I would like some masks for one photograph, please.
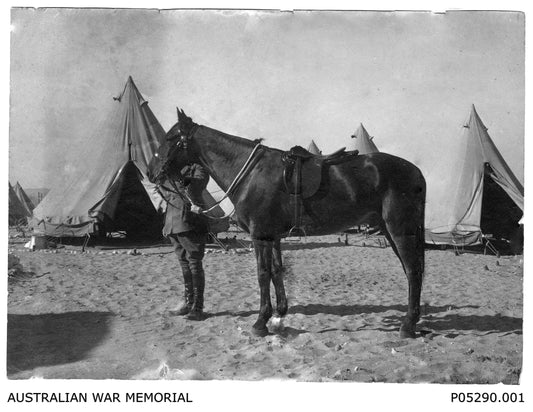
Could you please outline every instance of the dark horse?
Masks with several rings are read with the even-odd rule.
[[[153,182],[160,183],[170,170],[178,170],[189,161],[198,162],[206,168],[213,179],[227,193],[234,206],[238,224],[251,235],[255,251],[260,291],[260,306],[258,318],[253,327],[254,333],[262,337],[268,333],[267,324],[273,313],[270,295],[270,281],[274,285],[276,296],[276,316],[282,317],[287,313],[288,307],[283,278],[280,239],[287,236],[294,225],[294,204],[291,200],[284,177],[284,152],[258,144],[259,142],[227,134],[208,127],[195,124],[183,111],[178,110],[178,122],[167,133],[166,140],[150,164],[149,177]],[[400,328],[401,337],[415,337],[416,324],[420,316],[420,299],[424,269],[424,240],[425,180],[418,168],[405,160],[385,153],[374,153],[367,155],[356,155],[341,163],[329,166],[325,173],[326,186],[321,195],[307,200],[301,218],[301,225],[307,235],[333,234],[373,219],[378,222],[401,262],[408,281],[408,311]]]

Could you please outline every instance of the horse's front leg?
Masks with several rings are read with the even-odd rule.
[[[272,309],[270,295],[270,287],[272,264],[272,241],[260,240],[254,239],[254,247],[256,256],[257,264],[258,279],[260,290],[260,306],[258,318],[254,325],[252,330],[255,335],[265,337],[268,333],[268,329],[266,325],[272,314]]]
[[[272,254],[273,258],[272,279],[274,285],[276,296],[276,310],[275,317],[282,317],[286,315],[288,309],[288,305],[284,286],[283,273],[283,269],[281,249],[280,239],[274,240]]]

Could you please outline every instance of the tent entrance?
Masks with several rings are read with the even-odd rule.
[[[491,177],[494,173],[489,163],[485,163],[484,168],[484,187],[483,192],[480,224],[482,233],[486,235],[490,235],[497,239],[511,240],[516,236],[520,229],[519,222],[523,214],[521,210],[498,183]]]
[[[133,162],[129,161],[124,167],[117,190],[117,203],[112,217],[105,214],[99,228],[101,233],[124,232],[128,238],[158,238],[162,236],[163,220],[163,216],[157,212],[141,181],[143,177]]]

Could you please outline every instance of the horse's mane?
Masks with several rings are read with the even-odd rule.
[[[223,147],[219,147],[219,150],[223,150],[225,155],[229,159],[233,159],[235,155],[236,151],[233,149],[245,147],[248,148],[252,148],[261,143],[266,139],[262,138],[250,139],[238,136],[233,135],[211,128],[207,126],[199,125],[199,132],[203,134],[208,137],[211,135],[223,140],[227,142],[227,145],[223,145]]]
[[[238,151],[239,152],[241,148],[252,149],[259,144],[261,144],[266,140],[262,138],[251,139],[229,134],[207,126],[194,124],[198,127],[197,132],[208,138],[213,137],[224,140],[226,144],[217,147],[217,151],[227,159],[228,161],[236,159]],[[283,153],[283,150],[264,145],[262,145],[262,151],[266,150],[268,152]]]
[[[202,129],[205,134],[210,135],[216,136],[223,139],[233,143],[239,146],[253,146],[260,143],[265,140],[263,138],[251,139],[234,135],[217,130],[207,126],[202,125],[198,125],[199,128]]]

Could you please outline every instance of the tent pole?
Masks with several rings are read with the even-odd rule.
[[[90,239],[90,235],[88,232],[86,235],[86,239],[85,239],[83,244],[82,247],[82,252],[85,252],[85,249],[88,244],[88,243]]]

